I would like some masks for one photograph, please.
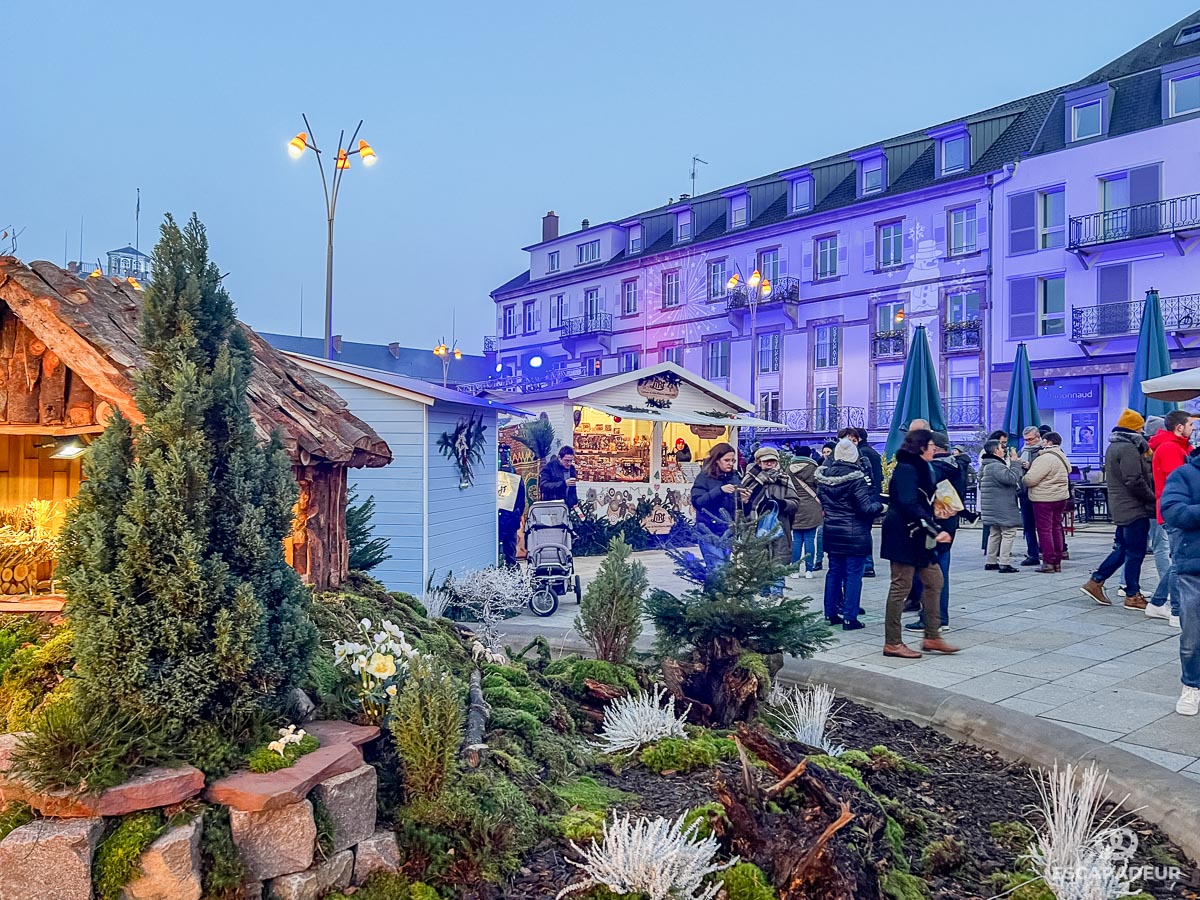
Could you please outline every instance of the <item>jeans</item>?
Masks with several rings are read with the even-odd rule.
[[[862,581],[866,558],[829,554],[829,570],[825,580],[824,595],[824,608],[826,618],[840,617],[847,623],[856,622],[860,613]]]
[[[1034,510],[1034,504],[1025,496],[1021,496],[1020,505],[1024,534],[1027,546],[1027,557],[1036,560],[1040,560],[1039,538],[1037,531]]]
[[[1063,515],[1067,500],[1032,502],[1042,560],[1045,565],[1057,566],[1061,564],[1065,547],[1065,537],[1063,525]]]
[[[1010,566],[1012,545],[1018,530],[1016,526],[1006,527],[992,525],[987,527],[986,555],[986,564],[991,565]]]
[[[793,530],[792,561],[793,565],[797,564],[803,555],[806,565],[806,571],[814,571],[815,541],[818,530],[815,526],[814,528]]]
[[[1117,526],[1113,549],[1091,576],[1094,581],[1102,583],[1124,564],[1124,575],[1126,596],[1131,597],[1140,593],[1140,577],[1142,564],[1147,552],[1150,517],[1137,519],[1126,525]]]
[[[718,543],[699,539],[698,544],[701,556],[709,573],[716,571],[728,561],[730,554],[728,548]]]
[[[822,567],[824,555],[823,548],[823,526],[818,526],[815,539],[815,559],[814,570]]]
[[[890,644],[902,643],[901,617],[905,599],[911,589],[914,577],[919,573],[923,583],[929,590],[924,591],[922,597],[925,639],[937,639],[940,634],[940,610],[936,596],[942,590],[943,571],[936,563],[917,570],[914,566],[891,562],[891,582],[886,602],[885,623],[885,643]]]
[[[1161,606],[1170,598],[1172,614],[1178,616],[1180,611],[1175,563],[1171,555],[1175,549],[1182,547],[1183,535],[1180,530],[1168,525],[1159,526],[1155,523],[1157,527],[1157,543],[1152,542],[1155,554],[1156,568],[1160,565],[1159,554],[1162,547],[1168,551],[1168,566],[1165,576],[1159,568],[1160,579],[1153,596],[1149,601],[1152,605]]]
[[[951,550],[952,544],[938,544],[935,550],[937,567],[941,570],[941,588],[934,587],[932,591],[938,594],[938,605],[940,613],[940,625],[949,625],[949,574]],[[925,607],[924,598],[926,583],[922,574],[923,570],[917,570],[913,578],[912,587],[909,592],[906,605],[916,604],[921,611],[916,623],[923,626],[925,619],[923,611]]]
[[[1200,688],[1200,575],[1179,572],[1174,578],[1179,591],[1180,616],[1182,628],[1180,638],[1181,680],[1184,685],[1194,688]]]

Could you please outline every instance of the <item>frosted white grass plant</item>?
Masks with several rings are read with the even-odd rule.
[[[653,693],[643,692],[617,699],[606,706],[597,748],[608,753],[626,752],[631,755],[645,744],[671,737],[688,738],[685,726],[687,713],[690,706],[677,716],[675,697],[667,695],[662,686],[656,686]],[[667,704],[662,704],[666,695]]]
[[[713,862],[720,847],[715,837],[696,839],[699,820],[684,828],[685,814],[673,821],[663,818],[632,820],[627,813],[623,818],[614,810],[612,820],[605,823],[603,838],[599,844],[595,839],[586,851],[572,841],[571,845],[583,858],[583,862],[567,859],[570,864],[582,870],[587,878],[568,886],[558,893],[559,898],[603,885],[616,894],[644,893],[652,900],[712,900],[723,890],[720,881],[705,885],[705,877],[736,864],[737,857],[722,865]]]
[[[768,718],[784,736],[791,740],[820,748],[830,755],[837,756],[845,750],[844,746],[831,744],[825,733],[833,710],[835,692],[826,685],[815,685],[806,690],[798,686],[782,687],[777,681],[768,697]]]
[[[1114,859],[1114,849],[1123,816],[1117,813],[1101,814],[1102,807],[1112,799],[1106,788],[1108,771],[1101,772],[1093,760],[1085,770],[1071,764],[1035,775],[1044,825],[1026,856],[1059,900],[1110,900],[1135,895],[1120,860]]]
[[[450,574],[443,587],[464,610],[470,619],[481,624],[479,638],[490,651],[502,650],[500,623],[527,607],[533,591],[528,570],[520,567],[489,566],[460,577]]]

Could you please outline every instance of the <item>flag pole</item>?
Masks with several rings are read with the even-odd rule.
[[[140,252],[140,187],[136,188],[137,194],[137,201],[135,211],[135,251]]]

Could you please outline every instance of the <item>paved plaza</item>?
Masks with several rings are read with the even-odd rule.
[[[864,581],[864,629],[848,633],[835,628],[837,643],[816,658],[894,678],[898,691],[909,681],[942,688],[1047,719],[1124,749],[1200,782],[1200,719],[1178,716],[1173,710],[1180,691],[1177,628],[1120,606],[1100,607],[1078,589],[1112,544],[1112,528],[1088,532],[1080,531],[1068,538],[1071,559],[1064,562],[1062,574],[1044,575],[1026,567],[1013,576],[984,571],[979,529],[962,529],[952,552],[950,626],[947,639],[964,649],[961,654],[905,660],[882,657],[883,609],[888,585],[886,561],[877,561],[879,578]],[[525,614],[512,623],[522,632],[539,629],[553,642],[576,637],[571,626],[577,606],[569,601],[550,619]],[[674,591],[685,589],[664,552],[634,554],[646,565],[652,586]],[[789,590],[814,595],[814,610],[820,611],[824,570],[809,580],[788,580]],[[585,586],[600,564],[600,556],[576,560]],[[1157,581],[1152,556],[1143,568],[1143,589],[1148,597]],[[1105,586],[1115,605],[1118,575]],[[650,640],[644,634],[638,646],[647,649]]]

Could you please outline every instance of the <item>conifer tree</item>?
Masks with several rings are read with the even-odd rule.
[[[643,596],[649,584],[644,564],[630,558],[632,550],[620,534],[611,539],[608,552],[584,595],[575,623],[576,631],[594,650],[598,659],[615,663],[627,663],[635,643],[642,631],[641,617]]]
[[[215,264],[209,260],[206,232],[194,214],[183,229],[168,215],[152,259],[152,278],[144,296],[140,340],[148,362],[138,377],[135,401],[145,422],[135,426],[118,413],[92,447],[84,465],[85,479],[65,529],[58,573],[65,585],[76,637],[78,687],[75,700],[85,714],[120,711],[178,731],[202,769],[238,741],[246,723],[280,711],[287,693],[306,672],[317,635],[307,615],[308,592],[284,559],[282,542],[289,532],[297,490],[288,458],[275,436],[264,446],[258,441],[245,397],[253,358]]]
[[[346,532],[349,545],[349,568],[354,571],[368,572],[390,558],[388,537],[373,537],[374,527],[372,521],[375,509],[374,496],[369,496],[359,504],[356,487],[351,487],[348,494],[346,513]]]

